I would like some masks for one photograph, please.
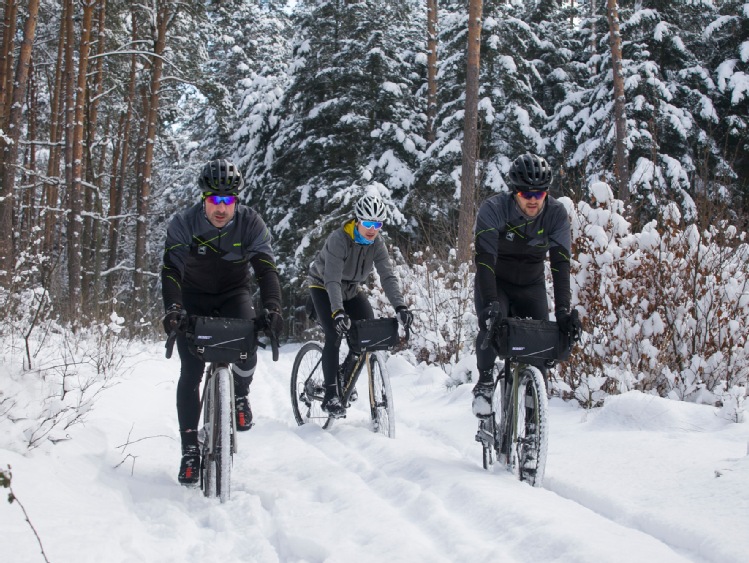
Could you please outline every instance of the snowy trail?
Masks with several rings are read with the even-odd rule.
[[[714,501],[716,514],[693,514],[694,495],[725,495],[746,503],[745,483],[749,462],[720,455],[725,451],[736,452],[736,437],[747,440],[747,425],[715,426],[719,433],[684,434],[683,427],[693,423],[710,429],[710,411],[700,410],[681,419],[643,403],[605,410],[597,418],[560,401],[552,401],[550,450],[545,488],[538,489],[519,482],[497,465],[491,472],[481,468],[481,448],[474,440],[476,422],[470,413],[470,386],[446,390],[444,371],[413,367],[397,357],[388,362],[395,400],[396,440],[370,432],[364,385],[348,417],[326,431],[314,425],[296,426],[289,397],[289,376],[298,345],[284,345],[279,362],[270,362],[270,353],[261,351],[251,398],[256,426],[239,437],[239,450],[234,462],[232,499],[226,505],[204,498],[200,490],[179,487],[175,481],[179,455],[174,399],[179,361],[162,359],[162,348],[155,345],[144,349],[130,374],[102,397],[85,425],[71,431],[75,439],[25,457],[0,449],[14,469],[14,489],[25,502],[51,561],[183,561],[188,560],[274,562],[391,562],[660,561],[743,561],[749,552],[747,540],[721,543],[731,518],[717,516],[722,503]],[[14,562],[42,560],[26,524],[7,506],[0,509],[0,528],[18,539]],[[680,472],[693,481],[708,472],[705,489],[678,497]],[[659,419],[634,428],[616,422],[639,408]],[[653,475],[649,460],[669,442],[675,447],[655,465],[662,470]],[[727,474],[714,479],[715,460]],[[640,466],[631,459],[632,451],[643,452]],[[41,485],[45,493],[34,496],[28,492]],[[696,457],[694,443],[702,448]]]

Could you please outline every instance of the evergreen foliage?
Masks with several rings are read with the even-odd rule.
[[[389,223],[408,228],[400,211],[413,183],[414,169],[424,144],[421,134],[425,117],[414,95],[420,84],[420,73],[412,70],[424,46],[409,28],[410,19],[415,17],[410,3],[368,1],[349,3],[331,1],[315,3],[298,13],[288,87],[277,111],[279,121],[265,147],[264,160],[268,164],[267,173],[254,179],[257,187],[252,200],[273,227],[279,254],[288,257],[284,264],[288,280],[304,270],[312,253],[330,231],[351,215],[353,204],[369,187],[379,192],[393,210]]]

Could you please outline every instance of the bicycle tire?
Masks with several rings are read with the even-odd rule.
[[[322,368],[322,346],[317,342],[308,342],[301,347],[294,360],[290,383],[290,391],[292,406],[296,422],[300,425],[312,423],[327,429],[332,423],[332,419],[321,408],[324,391],[324,376]]]
[[[505,387],[505,381],[495,373],[495,380],[491,400],[491,417],[485,421],[485,429],[487,434],[492,436],[493,441],[490,448],[486,443],[484,446],[483,463],[484,469],[488,469],[493,463],[493,455],[497,461],[504,461],[506,464],[506,456],[502,458],[502,448],[506,425],[505,417],[506,413],[503,404],[503,395]]]
[[[386,358],[383,352],[372,352],[368,356],[370,408],[373,431],[391,438],[395,438],[395,420],[394,405],[388,370],[386,366]]]
[[[524,366],[518,372],[519,379],[514,403],[516,407],[512,413],[513,423],[513,436],[509,456],[508,466],[519,479],[533,486],[540,487],[543,481],[548,447],[548,402],[546,394],[546,389],[543,377],[537,368],[530,366]]]
[[[222,367],[217,371],[218,385],[218,398],[217,403],[219,407],[218,411],[219,429],[216,445],[216,469],[217,495],[222,503],[227,502],[231,497],[232,444],[232,427],[233,401],[231,380],[232,376],[228,368]]]
[[[204,390],[203,405],[203,420],[201,452],[201,487],[205,496],[211,498],[216,497],[216,475],[215,466],[213,460],[215,443],[217,439],[217,419],[215,401],[216,397],[215,380],[213,376],[207,373],[205,377],[210,377]]]
[[[228,368],[222,367],[215,371],[206,390],[207,395],[204,400],[204,416],[203,473],[203,487],[204,495],[209,498],[218,497],[223,504],[230,499],[231,491],[231,476],[233,448],[232,443],[232,416],[231,375]]]

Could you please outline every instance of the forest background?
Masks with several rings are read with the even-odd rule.
[[[572,359],[557,369],[553,392],[587,406],[599,405],[606,395],[636,389],[669,397],[723,406],[740,419],[749,375],[747,248],[749,169],[749,2],[714,0],[459,0],[194,1],[190,0],[4,0],[0,58],[0,298],[3,347],[17,347],[27,372],[49,377],[39,366],[48,334],[70,334],[66,362],[94,361],[103,372],[111,367],[113,341],[161,337],[160,265],[166,226],[173,213],[198,200],[196,177],[205,160],[220,157],[236,160],[248,181],[241,198],[260,212],[272,230],[283,285],[287,339],[305,338],[302,283],[310,257],[329,233],[351,215],[352,203],[366,191],[378,192],[394,211],[384,229],[415,318],[415,335],[405,350],[413,362],[437,363],[457,379],[470,380],[476,328],[469,232],[477,207],[486,196],[507,189],[504,178],[514,157],[529,150],[547,157],[555,172],[552,193],[566,205],[573,224],[573,303],[582,313],[586,334]],[[77,343],[93,341],[98,345],[77,359]],[[371,300],[385,302],[373,284]],[[66,369],[57,374],[65,394]]]

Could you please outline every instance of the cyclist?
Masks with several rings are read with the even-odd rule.
[[[238,196],[245,183],[237,166],[228,160],[218,159],[205,164],[197,180],[202,194],[201,201],[175,215],[168,226],[161,279],[163,299],[166,311],[163,324],[167,334],[178,328],[184,329],[186,315],[211,316],[252,319],[255,315],[250,287],[251,282],[250,265],[255,274],[263,305],[269,311],[267,324],[276,339],[282,330],[280,283],[271,245],[271,235],[263,220],[254,209],[239,203]],[[182,458],[178,479],[181,484],[193,484],[198,482],[200,460],[197,429],[200,417],[199,387],[205,364],[189,352],[186,337],[179,332],[176,343],[182,363],[177,390],[177,407],[182,449]],[[233,365],[237,430],[244,431],[251,429],[252,417],[248,394],[258,358],[254,353],[243,362]]]
[[[406,326],[411,324],[413,316],[405,304],[385,243],[378,235],[387,217],[387,209],[382,199],[375,195],[364,195],[355,205],[355,218],[349,220],[328,236],[327,240],[310,265],[307,283],[317,319],[323,329],[325,340],[322,355],[322,363],[325,385],[325,391],[321,408],[335,418],[343,417],[346,411],[337,394],[336,378],[341,337],[351,328],[351,320],[374,319],[373,310],[366,296],[361,290],[361,284],[366,282],[376,267],[385,293],[396,312],[400,322]]]
[[[544,262],[548,254],[552,273],[556,321],[561,331],[572,334],[581,329],[577,311],[570,311],[570,254],[571,236],[569,218],[563,205],[548,194],[553,172],[545,159],[534,154],[527,153],[516,158],[510,167],[508,183],[512,191],[494,195],[483,202],[479,209],[475,224],[475,261],[476,269],[474,295],[476,311],[479,318],[479,331],[477,339],[477,367],[480,375],[473,391],[472,413],[481,419],[491,413],[490,403],[493,384],[493,367],[497,354],[491,345],[482,351],[481,344],[486,336],[487,322],[492,314],[492,303],[498,303],[499,314],[496,323],[508,315],[548,320],[549,316],[545,281]]]

